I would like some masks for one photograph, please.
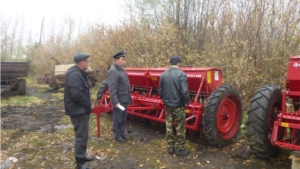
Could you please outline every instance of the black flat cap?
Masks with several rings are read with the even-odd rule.
[[[90,55],[82,52],[79,52],[75,54],[74,57],[74,62],[77,63],[89,57],[90,57]]]
[[[121,51],[117,53],[114,55],[113,54],[113,58],[116,58],[114,59],[119,58],[121,57],[121,56],[125,58],[125,55],[126,51],[124,50],[122,51]]]
[[[181,58],[179,56],[175,55],[174,55],[170,57],[170,63],[173,64],[178,64],[176,63],[181,62]]]

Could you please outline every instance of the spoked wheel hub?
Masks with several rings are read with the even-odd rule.
[[[237,114],[237,108],[236,104],[232,100],[227,97],[220,103],[220,104],[218,112],[217,121],[217,127],[220,133],[221,137],[225,139],[229,139],[233,137],[235,133],[231,133],[232,130],[237,130],[238,128],[238,126],[236,126]]]

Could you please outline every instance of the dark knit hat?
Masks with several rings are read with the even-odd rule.
[[[181,58],[179,56],[175,55],[174,55],[170,57],[170,64],[178,64],[176,63],[181,62]]]

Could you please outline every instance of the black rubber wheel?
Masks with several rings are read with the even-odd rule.
[[[100,101],[102,97],[108,89],[108,79],[107,79],[103,81],[100,85],[98,89],[97,96],[97,100]]]
[[[54,81],[54,74],[52,73],[48,75],[49,82],[49,86],[53,88],[55,86]]]
[[[247,142],[250,147],[250,149],[254,155],[261,159],[269,159],[273,157],[278,153],[279,147],[271,145],[270,139],[272,132],[274,122],[276,118],[282,109],[281,103],[282,101],[282,96],[280,88],[273,85],[266,85],[261,87],[256,91],[254,96],[251,100],[250,108],[248,111],[247,132],[246,133],[247,138]],[[279,128],[279,132],[278,137],[282,138],[284,133],[283,128]]]
[[[45,84],[45,78],[43,77],[38,77],[37,80],[38,84]]]
[[[59,86],[56,86],[51,89],[53,90],[59,90]]]
[[[17,81],[18,85],[18,95],[25,95],[26,93],[26,80],[24,79],[18,79],[18,83]]]
[[[95,79],[91,76],[87,76],[89,87],[92,88],[94,87],[96,82],[95,83]]]
[[[211,145],[219,147],[223,147],[231,144],[236,137],[238,133],[241,125],[242,115],[241,105],[242,105],[240,94],[238,92],[233,86],[229,85],[222,85],[213,91],[207,100],[207,104],[206,104],[202,119],[203,131],[205,138]]]

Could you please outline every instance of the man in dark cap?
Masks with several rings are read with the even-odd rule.
[[[164,102],[166,115],[165,119],[166,121],[166,136],[168,148],[167,150],[169,154],[174,154],[174,149],[176,146],[175,154],[178,156],[184,156],[189,154],[189,150],[185,149],[186,131],[186,127],[185,122],[186,118],[185,109],[189,102],[188,80],[187,76],[183,71],[179,69],[181,59],[179,56],[173,55],[170,59],[170,68],[164,71],[160,77],[159,86],[158,92]],[[173,125],[175,121],[176,137],[174,134],[174,130]]]
[[[68,69],[65,75],[64,96],[64,102],[66,114],[70,116],[71,121],[74,127],[75,137],[75,144],[74,153],[76,161],[76,169],[89,169],[91,168],[83,163],[94,159],[86,157],[87,144],[88,138],[89,122],[91,110],[91,98],[87,79],[87,75],[85,72],[88,68],[90,64],[90,55],[82,52],[79,52],[74,55],[74,62],[77,64]]]
[[[112,112],[113,114],[113,125],[114,139],[119,142],[125,142],[128,138],[125,134],[125,127],[127,119],[127,116],[126,107],[132,103],[130,92],[130,86],[128,78],[126,73],[124,69],[126,57],[125,56],[126,51],[121,51],[112,56],[114,57],[115,61],[114,65],[109,69],[108,76],[108,86],[110,98],[113,108]]]

